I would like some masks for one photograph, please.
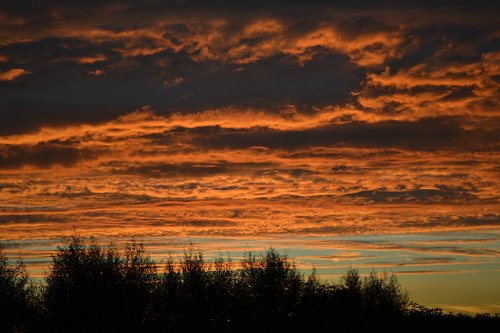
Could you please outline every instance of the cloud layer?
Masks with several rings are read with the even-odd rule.
[[[486,274],[498,270],[500,123],[500,34],[497,15],[500,8],[492,1],[331,1],[288,1],[286,6],[277,1],[172,1],[168,0],[124,1],[38,1],[31,3],[9,0],[0,3],[0,239],[27,248],[69,234],[76,228],[81,234],[121,240],[142,234],[158,256],[170,249],[158,245],[159,239],[199,239],[206,248],[228,247],[238,251],[246,241],[258,246],[287,243],[305,263],[318,263],[325,276],[335,275],[352,260],[361,266],[395,267],[404,274]],[[34,264],[41,270],[48,254],[29,252]],[[420,235],[424,241],[399,242],[400,235]],[[336,253],[308,254],[334,247],[328,240],[336,239]],[[425,245],[437,234],[457,236]]]

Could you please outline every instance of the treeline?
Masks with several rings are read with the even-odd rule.
[[[469,329],[475,331],[500,327],[500,317],[487,315],[446,314],[442,310],[421,306],[411,302],[394,275],[372,273],[363,279],[356,270],[350,269],[336,284],[319,280],[315,274],[303,276],[289,258],[272,249],[259,256],[247,252],[241,264],[234,265],[229,258],[220,257],[208,263],[201,253],[189,248],[177,263],[171,258],[160,264],[152,260],[141,245],[134,242],[127,245],[122,253],[113,246],[103,247],[93,241],[86,242],[79,237],[73,237],[53,255],[52,263],[43,283],[36,285],[28,276],[22,263],[10,264],[0,251],[0,332],[256,332],[289,332],[327,329],[332,332],[355,332],[369,329],[398,332],[423,330],[432,331]]]

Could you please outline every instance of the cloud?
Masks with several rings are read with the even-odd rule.
[[[141,163],[138,165],[131,165],[126,163],[114,162],[103,163],[102,166],[110,169],[111,173],[118,174],[138,174],[149,177],[202,177],[220,174],[229,175],[236,173],[252,173],[258,170],[273,167],[273,163],[254,163],[250,162],[244,163],[238,163],[223,161],[215,161],[210,163],[196,162],[172,163]]]
[[[390,114],[399,119],[414,119],[429,116],[466,114],[475,116],[492,117],[498,108],[498,100],[499,88],[495,78],[500,74],[500,52],[494,52],[483,53],[479,56],[474,54],[464,59],[442,61],[446,57],[441,50],[435,50],[435,54],[430,57],[435,61],[425,60],[409,67],[405,67],[394,70],[388,66],[381,73],[368,73],[364,86],[358,96],[358,101],[362,107],[371,112]]]
[[[106,74],[105,73],[105,71],[100,69],[98,69],[93,71],[92,71],[87,74],[89,75],[98,76]]]
[[[378,189],[374,190],[369,190],[351,193],[344,196],[353,199],[360,199],[360,201],[368,203],[384,203],[382,202],[392,203],[396,202],[401,203],[407,202],[416,203],[423,203],[427,204],[432,203],[465,203],[477,201],[476,196],[463,189],[423,189],[408,191],[388,191],[385,189]]]
[[[331,170],[334,173],[342,173],[359,172],[360,170],[360,168],[355,166],[351,166],[339,164],[332,167]]]
[[[119,107],[99,106],[89,107],[85,105],[71,104],[59,104],[51,105],[41,102],[39,103],[32,100],[21,100],[17,99],[4,103],[0,108],[0,136],[5,136],[39,132],[43,127],[61,128],[86,124],[99,124],[114,119],[120,114],[130,112],[130,109],[125,110]],[[22,114],[22,122],[18,117]]]
[[[32,166],[40,168],[47,168],[56,165],[67,167],[73,166],[82,161],[89,159],[94,158],[96,152],[90,150],[43,143],[42,144],[32,145],[0,145],[0,169],[18,169],[24,166]]]
[[[8,70],[4,72],[0,72],[0,81],[13,81],[19,78],[20,77],[30,74],[30,72],[20,68],[16,68],[14,69]]]
[[[353,122],[337,125],[330,125],[302,130],[278,131],[268,129],[236,130],[217,130],[215,134],[194,139],[199,144],[207,147],[222,148],[246,148],[254,146],[287,149],[296,149],[301,147],[328,146],[383,147],[397,147],[407,149],[436,151],[441,150],[486,149],[497,149],[497,144],[494,138],[498,136],[497,130],[486,131],[482,129],[467,129],[463,127],[461,118],[453,117],[443,117],[439,118],[425,118],[414,122],[406,121],[384,121],[372,123],[360,122]]]
[[[0,107],[7,113],[23,113],[27,119],[25,127],[32,130],[55,124],[94,123],[122,115],[143,105],[150,105],[159,113],[166,115],[199,113],[208,109],[256,108],[273,115],[290,106],[303,113],[326,108],[340,108],[356,110],[339,116],[337,121],[362,120],[381,118],[412,121],[438,115],[492,118],[498,106],[495,79],[498,65],[495,18],[491,14],[496,5],[483,3],[413,2],[395,5],[390,1],[380,1],[375,5],[365,1],[357,1],[358,6],[341,2],[327,4],[317,1],[305,3],[298,1],[288,2],[286,12],[274,1],[255,6],[226,2],[169,1],[119,2],[110,0],[100,4],[98,11],[93,3],[67,5],[43,1],[35,6],[29,7],[9,1],[0,5],[0,12],[10,20],[3,20],[0,50],[5,68],[29,68],[32,73],[28,80],[18,80],[23,89],[14,89],[7,85],[0,87]],[[33,108],[65,110],[71,121],[50,110],[41,121],[31,114]],[[21,126],[7,123],[0,127],[0,133],[12,133]],[[438,11],[446,7],[446,25]]]

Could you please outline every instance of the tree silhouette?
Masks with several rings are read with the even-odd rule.
[[[388,318],[392,319],[405,312],[409,305],[409,298],[407,292],[404,291],[394,275],[390,275],[385,272],[380,276],[374,270],[363,280],[362,291],[362,298],[365,312],[375,319],[382,320]]]
[[[190,247],[177,263],[171,256],[161,266],[151,259],[139,242],[127,243],[122,253],[112,245],[102,248],[95,240],[85,241],[75,236],[66,240],[64,245],[57,248],[45,280],[45,286],[37,292],[30,281],[22,263],[10,264],[0,251],[0,332],[191,332],[206,331],[229,332],[258,332],[307,331],[331,326],[338,332],[359,332],[371,329],[393,332],[430,330],[435,331],[468,329],[473,330],[486,330],[499,325],[500,317],[483,314],[474,316],[446,313],[439,309],[428,308],[409,301],[409,297],[393,274],[371,272],[368,276],[362,277],[357,270],[350,268],[338,283],[320,280],[315,272],[306,277],[297,268],[291,259],[271,248],[259,256],[247,251],[240,265],[220,256],[212,262],[207,262],[201,252]]]
[[[0,246],[0,332],[12,332],[16,331],[21,332],[27,329],[35,315],[33,306],[37,300],[33,286],[30,282],[24,264],[20,261],[15,264],[10,264]]]
[[[241,276],[242,294],[249,298],[245,301],[252,307],[253,317],[251,317],[251,323],[261,322],[268,327],[272,327],[275,323],[285,323],[294,319],[299,305],[301,292],[303,287],[303,277],[297,269],[294,263],[290,261],[286,255],[282,255],[272,248],[258,258],[250,252],[246,254],[242,264]]]
[[[52,330],[62,332],[96,332],[135,331],[141,324],[145,317],[155,278],[155,267],[153,263],[145,253],[141,245],[134,243],[127,245],[124,259],[112,245],[104,249],[92,240],[87,246],[84,241],[74,235],[68,241],[66,245],[58,248],[57,254],[53,256],[51,269],[46,278],[47,284],[44,295],[48,318]]]

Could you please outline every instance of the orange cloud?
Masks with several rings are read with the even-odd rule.
[[[379,113],[387,112],[395,119],[416,119],[429,116],[452,116],[491,117],[499,114],[498,110],[500,89],[494,78],[500,74],[500,52],[484,53],[478,62],[462,64],[447,63],[443,64],[421,63],[412,67],[399,70],[394,72],[388,66],[382,73],[369,73],[362,91],[355,94],[359,103],[364,107]]]
[[[106,72],[104,70],[100,69],[96,69],[96,70],[89,72],[88,74],[92,76],[100,76],[105,74]]]
[[[75,61],[80,64],[93,64],[97,62],[105,61],[108,58],[104,55],[98,54],[98,55],[82,57],[76,58]]]
[[[0,81],[13,81],[17,79],[22,76],[30,74],[30,72],[23,69],[17,68],[2,72],[0,72]]]
[[[187,52],[193,60],[198,62],[207,60],[226,61],[243,65],[280,54],[290,55],[302,63],[306,62],[314,58],[317,52],[316,48],[322,48],[348,55],[353,62],[361,66],[368,66],[380,65],[388,59],[399,57],[402,53],[400,47],[405,40],[403,31],[396,30],[392,32],[376,31],[354,36],[346,36],[334,23],[324,24],[317,28],[299,33],[290,31],[286,23],[275,18],[258,19],[242,26],[239,30],[229,32],[230,21],[226,19],[197,19],[181,20],[169,17],[162,20],[153,21],[137,29],[126,29],[119,31],[104,29],[91,24],[82,26],[69,24],[55,25],[49,29],[11,40],[7,43],[32,41],[53,36],[82,39],[97,44],[113,41],[120,41],[124,46],[113,49],[125,57],[149,56],[168,50],[176,52]],[[87,64],[105,60],[104,54],[77,58],[76,61],[82,64]],[[170,38],[170,29],[179,24],[185,25],[187,32],[175,35],[175,38]]]
[[[307,61],[312,55],[307,53],[306,51],[315,47],[322,47],[331,49],[348,55],[353,62],[361,66],[369,66],[378,65],[384,63],[387,59],[396,57],[400,55],[398,47],[404,40],[403,34],[398,31],[389,33],[385,32],[376,32],[354,37],[353,36],[345,37],[332,26],[326,26],[293,40],[284,51],[298,57],[302,61]],[[375,45],[380,46],[376,49],[367,49]]]

